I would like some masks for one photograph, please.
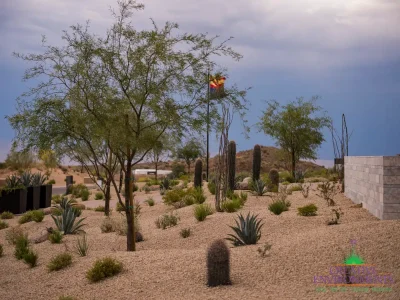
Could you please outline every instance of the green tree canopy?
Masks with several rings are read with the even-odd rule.
[[[176,154],[176,158],[184,160],[188,167],[188,172],[190,175],[190,167],[193,162],[198,158],[203,156],[204,152],[203,145],[195,139],[193,138],[188,141],[181,147],[177,149]]]
[[[325,112],[322,112],[322,108],[316,104],[319,97],[315,96],[310,100],[305,102],[302,97],[282,107],[277,101],[269,101],[267,109],[263,113],[261,120],[258,124],[261,131],[275,139],[278,146],[287,153],[290,159],[292,175],[295,176],[296,164],[300,159],[317,159],[317,150],[324,140],[322,129],[330,124],[330,118],[326,116]],[[316,116],[317,113],[322,113],[322,116]]]

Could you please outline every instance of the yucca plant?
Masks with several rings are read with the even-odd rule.
[[[51,215],[51,216],[54,221],[56,226],[59,231],[63,232],[64,235],[69,234],[75,234],[84,230],[80,229],[87,224],[82,224],[82,223],[85,218],[79,220],[75,223],[77,217],[76,214],[76,210],[72,207],[68,205],[67,205],[65,209],[63,209],[62,214],[59,216],[55,216]]]
[[[259,180],[253,181],[252,184],[252,193],[258,196],[262,196],[267,192],[267,188],[265,182],[260,179]]]
[[[12,188],[16,188],[20,186],[21,185],[21,181],[19,177],[16,175],[15,174],[8,176],[6,179],[6,187],[11,189]]]
[[[232,234],[228,234],[229,237],[225,239],[232,242],[234,246],[240,246],[247,245],[256,244],[261,237],[261,229],[264,224],[265,223],[261,223],[262,219],[258,219],[258,215],[250,215],[250,211],[245,219],[242,214],[238,215],[238,220],[235,220],[237,226],[228,226],[233,229],[236,235]]]
[[[44,185],[48,178],[46,175],[42,175],[40,172],[31,175],[31,185],[34,186],[40,186]]]

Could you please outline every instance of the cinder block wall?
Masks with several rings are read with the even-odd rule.
[[[350,156],[345,158],[345,195],[355,203],[362,203],[364,208],[380,219],[388,220],[389,219],[400,219],[400,156]]]

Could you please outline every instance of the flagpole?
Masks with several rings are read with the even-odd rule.
[[[210,92],[210,70],[208,66],[207,84],[207,156],[206,158],[207,162],[206,175],[206,179],[208,183],[209,181],[209,131],[210,127],[209,112]]]

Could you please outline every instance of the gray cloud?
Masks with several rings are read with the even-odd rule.
[[[257,1],[235,0],[219,2],[208,0],[199,1],[161,0],[144,1],[146,6],[145,10],[134,15],[132,22],[140,28],[151,27],[150,16],[159,24],[168,20],[179,23],[181,30],[192,32],[208,32],[213,35],[218,34],[225,38],[235,36],[232,44],[236,50],[244,55],[244,60],[239,65],[223,59],[219,61],[231,67],[249,68],[260,67],[295,71],[302,70],[324,71],[335,68],[400,60],[400,2],[385,0],[342,0],[333,2],[318,0],[305,0]],[[46,34],[50,43],[60,43],[61,30],[66,29],[70,25],[90,19],[93,31],[101,35],[113,20],[107,8],[111,5],[116,8],[116,0],[61,0],[57,1],[45,0],[6,0],[2,5],[0,33],[7,42],[0,49],[0,57],[8,56],[13,50],[24,51],[36,51],[39,44],[41,34]]]

